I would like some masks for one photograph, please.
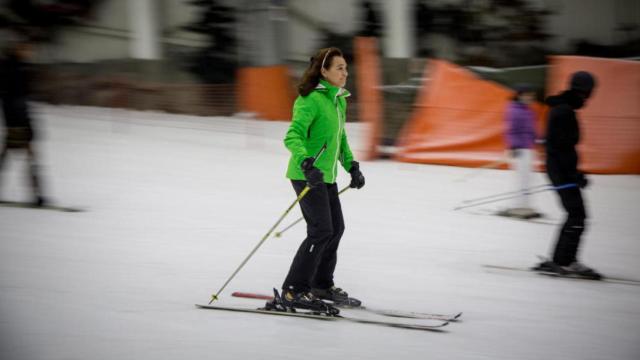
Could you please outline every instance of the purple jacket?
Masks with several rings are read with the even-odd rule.
[[[507,148],[511,149],[524,148],[530,149],[534,147],[536,136],[534,119],[535,119],[534,112],[525,104],[513,100],[508,106],[506,112],[506,126],[507,124],[506,138]]]

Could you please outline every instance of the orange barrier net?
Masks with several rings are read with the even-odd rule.
[[[242,68],[238,71],[237,80],[237,100],[241,111],[256,113],[258,118],[272,120],[290,120],[291,116],[291,111],[295,97],[295,93],[289,78],[287,66],[271,66],[269,67],[252,67]]]
[[[476,167],[484,166],[497,161],[503,157],[505,146],[504,136],[505,130],[505,113],[508,103],[515,93],[511,90],[494,82],[483,80],[468,70],[441,60],[430,60],[427,65],[430,79],[428,86],[423,86],[417,97],[412,117],[401,132],[395,159],[407,162]],[[539,129],[543,118],[542,106],[535,106]]]
[[[580,70],[588,71],[594,75],[597,84],[592,96],[578,114],[581,131],[581,142],[578,148],[580,155],[580,168],[585,172],[608,174],[640,174],[640,62],[635,61],[569,56],[553,56],[551,60],[551,66],[547,81],[547,94],[556,94],[567,88],[571,74]]]
[[[354,42],[354,54],[357,74],[356,83],[358,94],[358,114],[359,120],[366,123],[368,132],[365,158],[369,160],[374,159],[378,157],[378,145],[380,141],[382,121],[381,117],[383,112],[382,103],[382,99],[379,88],[381,82],[379,73],[381,66],[378,55],[377,39],[368,37],[357,37]]]

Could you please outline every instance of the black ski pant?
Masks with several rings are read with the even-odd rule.
[[[337,252],[339,243],[344,231],[344,221],[339,198],[337,184],[323,184],[313,188],[300,200],[300,206],[307,225],[307,236],[300,246],[294,258],[287,276],[283,284],[283,289],[295,292],[308,291],[312,288],[329,288],[334,285],[333,276],[337,261]],[[295,192],[299,195],[306,185],[306,181],[292,180]]]
[[[585,229],[586,212],[582,196],[581,191],[578,187],[557,190],[561,203],[567,214],[567,219],[560,230],[553,255],[553,261],[562,266],[568,265],[576,260],[577,254],[581,239],[581,236]]]
[[[9,152],[13,151],[15,152],[24,150],[27,154],[31,188],[36,199],[42,196],[42,188],[38,172],[38,168],[37,157],[31,142],[27,142],[18,146],[13,146],[9,145],[9,140],[6,140],[4,145],[0,151],[0,176]]]

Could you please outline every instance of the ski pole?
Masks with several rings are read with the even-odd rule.
[[[277,237],[281,237],[284,232],[291,228],[304,219],[304,217],[299,217],[298,219],[280,231],[279,232],[275,232],[274,236]],[[342,194],[350,188],[350,186],[346,186],[346,187],[339,191],[338,195]]]
[[[237,274],[244,266],[248,261],[271,234],[280,223],[297,203],[310,191],[310,187],[307,185],[300,193],[295,200],[286,210],[252,250],[249,254],[236,269],[232,274],[226,281],[216,294],[213,294],[211,299],[209,302],[210,305],[214,300],[217,300],[220,294]],[[326,148],[326,143],[313,158],[313,162],[320,157]]]
[[[463,204],[467,204],[470,203],[484,200],[496,197],[500,197],[513,194],[517,194],[529,192],[533,190],[537,190],[544,187],[553,187],[553,185],[551,184],[543,184],[536,186],[532,187],[521,190],[511,191],[482,197],[478,198],[470,199],[462,201]]]
[[[453,209],[454,211],[466,208],[473,207],[480,205],[497,202],[514,198],[522,195],[520,191],[519,193],[515,195],[505,196],[495,199],[488,200],[476,203],[456,207]],[[556,187],[551,186],[547,188],[543,188],[535,191],[528,191],[527,194],[533,194],[542,192],[550,190],[558,190],[570,188],[577,187],[577,184],[573,183],[566,184],[560,185]]]

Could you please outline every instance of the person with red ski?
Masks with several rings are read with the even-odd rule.
[[[311,189],[299,202],[307,227],[307,236],[298,249],[282,286],[282,302],[286,307],[325,310],[326,304],[322,300],[340,303],[350,299],[345,291],[335,286],[333,277],[337,262],[337,251],[345,226],[336,181],[339,163],[351,176],[350,187],[360,189],[365,185],[365,179],[348,143],[345,127],[347,98],[350,94],[344,87],[348,78],[347,64],[341,51],[334,47],[320,49],[311,59],[298,87],[299,95],[294,103],[292,120],[283,142],[291,154],[286,175],[291,181],[295,192],[299,195],[307,186]]]

